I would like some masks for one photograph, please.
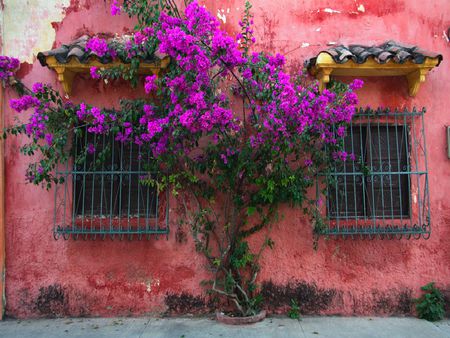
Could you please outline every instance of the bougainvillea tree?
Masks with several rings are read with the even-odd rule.
[[[353,156],[342,151],[342,141],[358,100],[355,92],[362,84],[360,80],[319,93],[317,83],[307,81],[301,72],[292,75],[285,71],[285,58],[279,54],[273,55],[255,49],[252,27],[253,22],[248,2],[240,25],[241,33],[234,39],[221,29],[219,23],[206,9],[195,2],[184,3],[184,13],[171,0],[125,0],[123,4],[113,0],[111,15],[129,15],[137,18],[136,32],[123,45],[93,37],[86,46],[100,56],[117,57],[128,60],[132,67],[105,69],[91,68],[93,79],[124,78],[134,85],[143,84],[147,96],[137,100],[121,100],[121,109],[96,107],[85,103],[74,106],[48,85],[37,83],[29,90],[20,85],[22,96],[9,102],[16,112],[32,111],[27,122],[19,122],[5,131],[11,134],[24,133],[32,141],[21,149],[25,155],[35,155],[27,171],[27,181],[49,187],[60,182],[53,172],[58,164],[69,160],[67,145],[73,133],[81,133],[80,124],[87,133],[106,135],[113,134],[118,142],[133,143],[151,150],[152,160],[148,171],[160,173],[156,179],[143,178],[142,184],[151,184],[161,192],[169,188],[184,211],[183,222],[189,225],[197,251],[205,256],[212,278],[205,282],[210,292],[229,300],[241,316],[253,315],[260,310],[261,300],[258,288],[259,259],[264,249],[275,245],[270,236],[270,229],[278,217],[278,206],[284,203],[303,208],[313,220],[318,218],[316,200],[309,199],[308,192],[320,171],[325,171],[331,162],[351,160]],[[147,76],[141,80],[137,74],[140,60],[155,53],[169,55],[171,64],[160,76]],[[2,58],[0,77],[8,83],[18,62],[8,58]],[[85,153],[96,153],[96,144],[88,143]],[[255,233],[260,233],[260,241],[251,241]]]

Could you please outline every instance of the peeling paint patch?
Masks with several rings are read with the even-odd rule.
[[[33,67],[33,66],[31,63],[23,62],[20,65],[20,67],[16,74],[17,77],[21,79],[23,78],[30,73]]]
[[[301,48],[305,48],[310,46],[310,43],[306,42],[304,42],[301,44]]]
[[[152,279],[148,280],[144,283],[142,283],[146,288],[146,292],[149,293],[153,292],[152,291],[152,287],[154,286],[159,287],[160,285],[160,280],[158,279],[150,280]]]
[[[363,4],[360,4],[357,9],[358,11],[364,13],[365,12],[365,8]]]
[[[330,14],[340,14],[341,12],[342,11],[332,9],[330,8],[326,8],[322,11]]]
[[[226,12],[222,9],[223,10],[218,10],[217,12],[217,16],[219,20],[220,20],[225,24],[227,20],[226,17],[225,13],[223,12]]]
[[[0,52],[3,56],[4,55],[3,48],[3,37],[4,33],[3,32],[4,22],[3,18],[4,14],[3,8],[4,6],[2,0],[0,0],[0,36]]]
[[[40,51],[51,49],[56,36],[52,23],[61,22],[64,17],[64,8],[70,5],[70,0],[41,1],[37,0],[28,0],[24,5],[24,1],[10,0],[4,0],[4,26],[9,28],[4,32],[3,39],[4,46],[3,51],[4,54],[18,58],[22,62],[33,63],[34,56]]]
[[[444,30],[443,32],[443,37],[446,42],[449,42],[450,41],[449,38],[450,38],[449,35],[448,36]],[[448,31],[450,32],[450,28]]]

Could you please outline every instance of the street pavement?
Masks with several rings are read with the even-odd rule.
[[[228,338],[264,338],[268,337],[297,338],[450,338],[450,319],[444,320],[436,323],[432,323],[414,318],[381,317],[304,317],[299,320],[295,320],[284,317],[270,317],[259,323],[242,326],[232,326],[219,323],[212,318],[179,317],[175,318],[69,318],[53,319],[19,320],[7,319],[0,322],[0,338],[18,337],[23,338],[96,337],[131,337],[142,338],[146,337],[157,338],[208,338],[215,337]]]

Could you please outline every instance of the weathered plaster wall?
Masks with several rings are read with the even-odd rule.
[[[391,39],[420,46],[444,54],[444,63],[431,73],[415,98],[408,97],[406,80],[402,79],[379,78],[369,79],[361,93],[361,105],[401,107],[427,106],[426,131],[428,149],[433,232],[429,241],[345,240],[320,240],[318,252],[313,250],[311,227],[298,210],[283,208],[284,217],[274,228],[275,248],[264,255],[261,279],[264,283],[264,294],[274,307],[281,307],[300,295],[303,311],[310,312],[353,314],[376,314],[409,313],[411,309],[411,296],[416,296],[421,285],[433,280],[441,287],[450,289],[450,198],[450,160],[446,158],[445,126],[450,124],[448,97],[450,91],[449,42],[445,33],[450,26],[450,8],[446,0],[425,1],[413,0],[376,1],[282,0],[276,1],[254,0],[257,48],[286,53],[292,71],[299,69],[305,59],[332,44],[347,43],[375,44]],[[28,160],[17,153],[22,140],[11,138],[6,141],[6,229],[7,257],[6,288],[7,314],[16,317],[63,315],[118,315],[198,311],[204,307],[199,282],[206,277],[202,259],[194,251],[188,234],[186,243],[176,242],[176,218],[172,217],[172,231],[168,240],[134,241],[54,241],[51,235],[53,204],[53,194],[24,183],[24,171]],[[35,60],[36,51],[52,48],[86,33],[123,33],[129,31],[134,24],[126,17],[110,18],[108,1],[81,0],[63,1],[9,1],[5,2],[5,39],[6,52],[28,62],[22,64],[21,77],[29,85],[38,80],[58,86],[54,73],[41,67]],[[106,87],[83,76],[75,82],[72,99],[76,102],[86,100],[94,104],[107,105],[121,97],[138,95],[126,86],[120,85]],[[237,33],[237,22],[243,10],[243,0],[208,1],[204,4],[217,15],[230,33]],[[6,123],[12,122],[14,114],[6,110]],[[14,95],[6,92],[6,100]]]
[[[70,5],[70,0],[45,1],[35,0],[3,0],[4,11],[4,24],[7,28],[4,32],[3,36],[4,46],[4,54],[18,58],[21,61],[31,63],[35,55],[41,50],[51,48],[55,40],[56,33],[52,26],[52,22],[59,22],[64,18],[65,14],[64,8]]]

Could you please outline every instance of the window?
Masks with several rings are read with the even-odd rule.
[[[328,173],[324,174],[325,178],[322,188],[326,195],[326,204],[322,207],[326,222],[319,231],[323,234],[332,235],[353,236],[358,235],[362,236],[399,237],[403,236],[428,237],[431,231],[429,209],[428,182],[423,119],[424,111],[400,112],[361,110],[355,117],[347,131],[344,141],[344,150],[349,154],[354,154],[355,160],[337,161]]]
[[[347,218],[354,217],[393,218],[408,217],[410,213],[409,206],[410,191],[408,151],[408,130],[402,126],[370,126],[362,125],[350,127],[344,141],[345,151],[349,154],[354,154],[356,160],[339,163],[335,166],[332,174],[336,182],[329,182],[328,195],[330,201],[328,211],[329,217],[334,219],[342,217]]]
[[[134,144],[125,144],[115,140],[113,134],[103,135],[89,134],[81,127],[74,137],[72,147],[73,151],[72,162],[67,164],[64,169],[60,168],[56,174],[64,178],[64,183],[56,187],[55,196],[55,218],[54,233],[57,238],[61,235],[66,239],[71,236],[76,239],[80,236],[84,238],[109,237],[129,238],[163,234],[168,234],[167,217],[167,208],[160,208],[165,205],[160,200],[167,200],[165,194],[158,194],[154,187],[143,184],[143,179],[150,177],[155,178],[148,171],[149,151]]]
[[[90,215],[103,217],[107,216],[120,217],[127,215],[145,217],[156,217],[156,191],[150,187],[142,185],[139,181],[138,173],[145,177],[145,164],[138,159],[144,155],[135,146],[115,141],[111,135],[96,137],[92,134],[87,134],[85,142],[77,142],[77,157],[81,159],[87,145],[95,146],[95,153],[86,152],[85,161],[75,165],[72,174],[75,180],[74,208],[76,216]],[[99,162],[97,157],[103,157],[103,161]]]

